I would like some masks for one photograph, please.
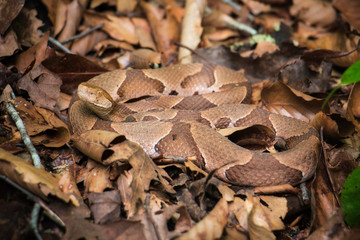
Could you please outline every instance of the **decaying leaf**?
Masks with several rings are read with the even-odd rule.
[[[223,198],[219,200],[219,201],[211,212],[202,220],[198,223],[185,234],[178,238],[178,240],[195,239],[219,239],[221,236],[224,228],[226,224],[229,212],[228,205],[227,201]]]
[[[197,45],[199,44],[201,35],[203,30],[201,23],[202,16],[205,10],[206,0],[191,0],[187,1],[186,0],[185,14],[182,27],[181,38],[181,43],[191,49],[196,49]],[[192,62],[191,56],[191,52],[187,49],[180,47],[178,55],[179,62],[183,63],[183,64]]]
[[[49,36],[49,32],[46,32],[38,42],[26,51],[22,53],[16,58],[15,63],[16,66],[20,71],[25,72],[26,70],[30,70],[29,67],[31,67],[31,69],[35,69],[45,58],[46,57],[48,40]]]
[[[280,82],[275,82],[277,83],[265,85],[263,89],[261,95],[261,99],[265,106],[269,111],[273,111],[280,114],[296,118],[308,122],[313,119],[316,113],[320,111],[322,103],[322,100],[314,98],[308,95],[302,93],[291,88]]]
[[[95,223],[100,224],[102,224],[110,222],[114,222],[120,220],[121,210],[120,205],[121,203],[120,194],[118,190],[112,190],[114,191],[109,191],[101,193],[89,193],[88,196],[90,206],[92,213],[94,217]]]
[[[87,173],[85,173],[84,186],[85,184],[85,191],[88,192],[100,193],[104,191],[106,189],[112,189],[113,185],[109,178],[109,172],[108,167],[100,164],[94,161],[88,160],[87,167]]]
[[[16,33],[12,30],[11,30],[7,32],[5,36],[0,36],[0,57],[9,56],[13,54],[16,50],[20,49],[20,42],[19,44],[17,40]]]
[[[7,0],[9,1],[4,1],[1,7],[0,8],[1,17],[0,22],[0,35],[3,35],[10,25],[11,23],[14,19],[19,13],[23,7],[24,6],[25,0]]]
[[[135,27],[131,20],[127,18],[122,17],[118,17],[112,14],[101,14],[94,12],[90,11],[86,11],[84,14],[85,21],[94,26],[104,23],[104,27],[102,29],[115,39],[121,41],[125,41],[132,44],[137,44],[138,40],[135,33]]]
[[[77,206],[79,205],[78,199],[75,196],[63,193],[60,189],[58,185],[60,178],[60,176],[47,172],[41,169],[36,168],[25,161],[25,160],[15,156],[0,148],[0,174],[7,177],[21,186],[26,189],[32,192],[36,195],[44,199],[48,199],[49,195],[55,196],[60,199],[68,203],[69,202]]]
[[[360,19],[358,13],[360,9],[360,4],[358,1],[346,0],[336,0],[332,1],[332,3],[334,6],[336,8],[344,15],[351,25],[355,27],[359,32],[360,30]]]
[[[14,105],[26,127],[28,133],[32,140],[33,144],[37,145],[40,144],[50,147],[58,147],[62,146],[70,140],[70,133],[66,125],[52,112],[48,110],[41,108],[34,107],[33,105],[22,98],[19,97],[14,100]],[[11,129],[12,129],[12,138],[8,142],[13,144],[21,141],[20,134],[12,121],[8,115],[5,119],[4,125]]]
[[[124,136],[112,132],[97,130],[93,130],[82,134],[74,139],[76,147],[89,156],[97,161],[107,164],[122,164],[127,163],[131,165],[133,169],[132,180],[131,185],[132,193],[129,211],[129,216],[133,216],[141,206],[146,196],[146,193],[149,189],[151,181],[155,180],[159,182],[162,189],[167,192],[174,193],[174,191],[164,177],[168,177],[167,173],[162,169],[156,166],[150,158],[140,146],[125,139]]]
[[[20,89],[27,91],[32,101],[34,101],[36,105],[47,109],[54,110],[55,105],[60,94],[60,87],[62,83],[61,79],[48,70],[43,65],[39,65],[39,66],[35,68],[29,72],[19,80],[17,87]]]
[[[360,84],[359,82],[355,84],[352,89],[349,97],[347,111],[346,115],[347,119],[351,121],[354,125],[356,127],[357,131],[360,131]]]

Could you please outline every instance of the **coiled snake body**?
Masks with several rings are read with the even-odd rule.
[[[90,130],[99,129],[114,131],[123,135],[128,139],[141,145],[152,158],[161,157],[196,157],[196,164],[207,171],[217,170],[215,175],[224,181],[239,185],[252,186],[279,185],[287,183],[295,185],[308,179],[313,175],[319,153],[319,144],[318,133],[313,127],[302,121],[272,113],[252,105],[240,104],[249,101],[251,93],[250,83],[242,73],[223,67],[196,63],[194,64],[178,65],[160,69],[130,70],[117,70],[99,75],[79,85],[78,92],[79,100],[75,101],[71,107],[69,114],[72,129],[75,134],[80,134]],[[274,141],[282,143],[286,150],[274,153],[268,153],[252,151],[239,146],[220,134],[216,129],[242,129],[257,125],[262,125],[276,133]]]

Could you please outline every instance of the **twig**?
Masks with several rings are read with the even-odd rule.
[[[301,189],[302,198],[303,202],[305,202],[309,201],[310,198],[309,197],[308,191],[307,190],[306,183],[304,182],[300,184],[300,191]]]
[[[41,168],[41,161],[39,156],[34,146],[31,141],[23,122],[15,108],[12,102],[8,101],[6,104],[6,108],[12,119],[19,130],[22,139],[26,147],[30,154],[33,161],[34,166],[37,168]]]
[[[334,188],[335,185],[332,177],[331,176],[330,171],[326,163],[326,159],[328,159],[328,156],[326,150],[324,146],[324,138],[323,134],[324,126],[321,126],[320,133],[320,137],[322,149],[323,157],[323,159],[320,155],[320,159],[322,159],[321,163],[319,164],[323,164],[324,168],[325,168],[327,177],[330,183],[330,188],[337,202],[338,206],[340,206],[340,200],[337,194],[334,193],[336,192]]]
[[[82,38],[95,31],[102,28],[103,26],[104,28],[104,23],[97,25],[81,33],[68,38],[69,39],[64,40],[59,43],[64,44],[65,44],[76,39],[81,38]]]
[[[72,54],[72,52],[60,42],[54,38],[49,36],[49,42],[50,42],[56,46],[58,48],[66,53]]]
[[[40,209],[40,204],[36,203],[35,203],[31,214],[31,218],[30,225],[35,235],[38,240],[42,240],[42,238],[40,234],[39,235],[38,226],[38,222],[39,214],[41,207]]]
[[[241,31],[243,31],[249,33],[250,35],[254,35],[257,34],[257,30],[245,24],[240,23],[231,17],[230,16],[226,19],[226,23],[230,26],[235,28]],[[210,14],[212,13],[212,11],[208,6],[205,11]],[[251,20],[251,16],[249,13],[249,17]]]
[[[212,64],[214,64],[210,61],[205,57],[198,53],[194,50],[190,48],[187,46],[186,46],[179,42],[174,42],[174,43],[176,46],[184,48],[188,50],[192,53],[196,55],[208,63]]]
[[[44,213],[51,219],[60,226],[63,227],[65,227],[65,225],[63,221],[49,208],[47,206],[42,199],[41,199],[27,190],[23,188],[13,181],[7,177],[3,175],[0,175],[0,179],[2,179],[9,184],[24,194],[31,200],[36,203],[40,205],[45,211]]]
[[[221,1],[229,5],[235,9],[235,10],[239,12],[240,10],[241,12],[241,7],[239,5],[235,3],[231,0],[223,0]]]

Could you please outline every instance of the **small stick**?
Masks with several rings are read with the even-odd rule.
[[[306,183],[304,182],[300,184],[300,187],[302,195],[303,202],[305,202],[309,201],[310,198],[307,190]]]
[[[82,38],[95,31],[102,28],[103,26],[104,28],[104,23],[97,25],[81,33],[68,38],[69,39],[64,40],[59,43],[64,44],[65,44],[76,39],[81,38]]]
[[[35,203],[32,211],[31,216],[30,225],[35,235],[38,240],[42,240],[42,238],[40,234],[39,235],[38,227],[38,223],[39,213],[41,208],[39,203]]]
[[[54,38],[49,36],[49,42],[50,42],[55,45],[55,46],[61,50],[66,53],[72,54],[72,52],[60,42]]]
[[[31,141],[23,122],[15,108],[12,102],[8,101],[6,104],[6,108],[8,112],[15,124],[19,130],[22,139],[26,147],[30,154],[33,161],[34,166],[37,168],[41,168],[41,161],[39,156],[34,146]]]
[[[239,5],[235,3],[231,0],[223,0],[221,1],[229,5],[235,9],[235,10],[239,12],[240,10],[241,12],[241,7]]]
[[[198,53],[194,50],[190,48],[187,46],[186,46],[179,42],[174,42],[175,45],[179,47],[182,47],[188,50],[192,53],[196,55],[208,63],[213,64],[212,62],[211,62],[205,57]]]
[[[63,227],[65,227],[65,223],[48,207],[47,206],[42,199],[41,199],[27,190],[23,188],[13,181],[7,177],[3,175],[0,175],[0,179],[2,179],[9,184],[24,194],[31,200],[34,202],[39,204],[45,211],[44,213],[51,219],[60,226]]]

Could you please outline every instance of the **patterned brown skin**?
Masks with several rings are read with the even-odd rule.
[[[220,66],[197,64],[188,64],[159,69],[133,70],[118,70],[100,75],[79,86],[80,91],[79,98],[71,107],[69,114],[71,124],[74,133],[79,135],[89,130],[98,129],[113,131],[123,135],[128,139],[141,145],[151,158],[166,157],[196,157],[195,163],[200,167],[208,171],[217,170],[215,174],[218,178],[236,185],[253,186],[263,186],[289,183],[295,185],[312,177],[318,159],[320,144],[317,131],[305,122],[291,118],[274,114],[252,105],[240,104],[249,100],[251,95],[250,84],[241,72],[231,70]],[[276,133],[275,141],[279,140],[286,149],[277,153],[263,153],[248,150],[235,144],[215,130],[227,128],[247,128],[256,125],[261,125]]]

